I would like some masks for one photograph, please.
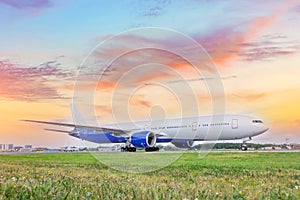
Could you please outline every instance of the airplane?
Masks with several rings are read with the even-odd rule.
[[[96,126],[90,126],[85,124],[52,122],[35,120],[21,120],[27,122],[37,123],[60,126],[70,127],[74,128],[69,131],[54,129],[44,129],[46,130],[66,133],[73,137],[92,142],[101,144],[106,143],[122,143],[126,145],[120,148],[122,152],[135,152],[137,147],[140,148],[144,148],[146,152],[159,151],[159,149],[155,144],[162,143],[171,143],[179,148],[187,148],[192,147],[195,141],[207,141],[244,139],[240,149],[246,152],[247,148],[246,142],[250,140],[254,137],[267,131],[269,129],[262,120],[243,115],[231,114],[227,114],[225,115],[216,115],[178,118],[170,119],[147,121],[140,121],[136,122],[104,125],[100,127]],[[82,117],[74,105],[71,106],[73,117],[83,119]]]

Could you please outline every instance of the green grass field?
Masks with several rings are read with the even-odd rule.
[[[175,163],[156,171],[145,173],[127,173],[110,168],[98,161],[95,157],[88,153],[60,153],[16,155],[0,155],[0,199],[300,199],[300,153],[275,153],[243,152],[237,153],[226,152],[222,153],[210,153],[204,158],[200,159],[198,153],[184,153]],[[140,153],[140,155],[151,156],[152,162],[147,163],[155,166],[157,155],[162,159],[170,158],[171,154],[165,153],[152,154]],[[126,159],[137,154],[124,153],[126,154],[116,153],[118,159]],[[98,159],[110,159],[112,154],[103,152]],[[127,163],[131,163],[130,159]]]

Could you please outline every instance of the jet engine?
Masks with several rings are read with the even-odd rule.
[[[149,147],[154,147],[156,143],[156,136],[153,132],[147,131],[142,131],[133,134],[130,139],[131,144],[135,146],[136,147],[144,147],[142,148]]]
[[[174,140],[173,139],[172,144],[179,148],[187,148],[191,147],[194,143],[194,141],[192,140],[186,140],[182,139],[180,140]]]

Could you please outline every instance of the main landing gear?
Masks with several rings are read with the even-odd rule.
[[[146,147],[145,150],[147,152],[159,151],[159,147]]]
[[[136,148],[134,147],[128,146],[124,146],[126,147],[121,147],[121,152],[136,152]]]
[[[126,147],[121,147],[121,152],[136,152],[136,148],[131,146],[124,146]],[[145,150],[145,152],[150,152],[159,151],[159,148],[157,147],[146,147]]]

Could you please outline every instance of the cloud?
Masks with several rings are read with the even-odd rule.
[[[260,47],[247,49],[240,53],[244,60],[250,61],[265,60],[263,61],[270,60],[275,57],[289,55],[293,54],[298,52],[296,48],[295,47],[285,48],[278,46],[279,47],[272,46],[274,47],[266,47],[262,46]]]
[[[157,0],[149,1],[146,0],[142,1],[137,1],[136,6],[134,6],[134,13],[136,13],[138,17],[156,17],[161,15],[162,13],[163,15],[164,10],[171,2],[171,0]],[[132,2],[131,3],[132,5]]]
[[[199,73],[191,63],[189,59],[192,58],[193,63],[197,63],[197,68],[206,71],[211,71],[211,66],[205,64],[205,62],[210,63],[211,61],[204,50],[194,42],[192,46],[183,45],[189,39],[185,39],[185,42],[177,38],[173,35],[169,37],[164,36],[153,39],[147,35],[143,36],[126,34],[124,35],[115,37],[112,42],[105,41],[103,46],[101,46],[93,52],[88,60],[83,65],[81,69],[83,79],[87,79],[100,78],[100,82],[104,82],[101,88],[111,88],[115,84],[107,84],[118,82],[118,86],[129,86],[143,84],[153,81],[165,80],[165,82],[169,80],[181,80],[188,74],[189,78],[199,78]],[[181,55],[178,54],[178,48],[180,51]]]
[[[261,99],[266,97],[269,95],[266,93],[257,93],[245,92],[241,92],[243,93],[235,94],[230,94],[227,96],[236,97],[242,99],[244,99],[246,101],[254,101],[261,100]]]
[[[220,66],[225,62],[235,57],[237,52],[241,51],[241,46],[237,45],[247,40],[246,39],[244,33],[241,31],[236,31],[231,27],[225,27],[227,28],[218,29],[210,32],[204,35],[193,36],[206,50],[212,58],[215,63]]]
[[[144,10],[143,16],[150,17],[154,16],[158,16],[160,15],[162,11],[162,7],[156,6],[154,7],[152,7],[148,8],[145,12]]]
[[[254,61],[261,60],[266,61],[270,60],[275,57],[289,55],[299,52],[299,48],[300,46],[299,42],[292,41],[288,41],[286,36],[279,34],[276,34],[272,35],[266,35],[262,36],[260,40],[252,41],[240,44],[241,45],[243,49],[239,54],[242,58],[243,60],[250,61]]]
[[[152,103],[149,101],[142,99],[137,98],[133,98],[130,100],[130,104],[135,106],[142,107],[142,106],[147,108],[151,108],[152,107]]]
[[[4,4],[17,9],[35,8],[40,9],[50,7],[53,5],[49,0],[0,0],[0,4]]]
[[[294,11],[298,13],[300,13],[300,5],[298,5],[294,7]]]
[[[88,76],[81,76],[85,79],[91,80],[96,78],[97,82],[100,76],[99,82],[104,82],[100,83],[98,88],[107,89],[112,89],[116,84],[120,85],[129,86],[143,84],[154,81],[164,81],[164,83],[177,80],[201,78],[195,69],[187,59],[175,53],[178,49],[185,55],[191,55],[198,64],[198,70],[214,77],[213,64],[209,58],[204,54],[199,56],[199,52],[195,46],[187,46],[186,43],[172,35],[168,35],[152,34],[150,28],[148,34],[142,34],[148,31],[143,29],[134,34],[128,34],[118,35],[114,37],[110,35],[107,41],[108,35],[98,39],[103,42],[101,46],[94,51],[90,60],[82,69],[86,66]],[[203,33],[197,33],[191,36],[207,51],[219,70],[223,69],[227,66],[227,62],[242,59],[247,61],[258,60],[266,60],[277,56],[288,55],[296,52],[296,47],[294,48],[283,42],[278,42],[274,43],[274,40],[286,40],[286,37],[282,35],[270,35],[262,41],[256,41],[262,32],[288,11],[295,3],[288,1],[288,3],[284,3],[273,8],[273,13],[262,16],[257,16],[245,21],[229,26]],[[159,49],[143,48],[140,49],[136,47],[146,47],[150,46],[159,47]],[[113,37],[113,42],[107,42]]]
[[[249,22],[249,28],[241,28],[241,30],[236,30],[232,27],[228,27],[211,32],[203,36],[195,36],[196,40],[204,47],[212,58],[215,63],[220,67],[224,66],[227,62],[233,59],[237,59],[241,56],[246,60],[258,59],[260,57],[255,58],[254,54],[257,52],[258,53],[264,52],[265,54],[260,56],[262,58],[270,56],[274,56],[281,55],[294,52],[282,47],[283,43],[276,43],[277,46],[271,48],[267,46],[272,42],[270,41],[256,42],[252,42],[256,37],[263,29],[268,27],[261,26],[261,24],[267,24],[264,22],[257,22],[261,19],[256,19]],[[282,38],[285,36],[281,36]]]
[[[155,39],[134,35],[126,35],[115,39],[113,43],[95,50],[92,55],[91,61],[84,64],[82,71],[87,70],[84,74],[89,75],[83,79],[100,78],[100,82],[104,82],[97,88],[108,89],[112,89],[119,80],[119,85],[129,86],[143,84],[154,81],[164,80],[164,83],[186,79],[192,79],[207,78],[207,76],[199,78],[199,74],[187,59],[173,52],[179,49],[184,55],[188,55],[196,61],[198,65],[198,69],[202,72],[213,72],[210,65],[212,64],[210,59],[202,49],[202,55],[199,56],[199,52],[195,46],[186,46],[182,41],[177,38],[171,37],[159,37]],[[231,28],[225,28],[207,33],[204,35],[197,35],[193,37],[206,49],[215,63],[221,67],[228,60],[242,55],[241,52],[247,47],[240,44],[246,44],[245,32],[240,31],[236,31]],[[136,44],[143,46],[159,46],[161,49],[141,48],[143,49],[134,48]],[[114,60],[110,62],[112,55],[116,55]],[[210,77],[214,77],[214,74],[210,74]]]
[[[233,25],[225,27],[226,28],[217,29],[203,35],[204,34],[195,35],[194,38],[207,50],[214,61],[218,66],[222,66],[226,64],[226,62],[237,58],[240,56],[245,56],[248,60],[250,56],[250,52],[243,52],[247,46],[242,44],[250,44],[253,40],[257,39],[264,30],[268,28],[291,9],[296,5],[296,1],[287,1],[279,5],[276,5],[273,9],[273,14],[262,16],[256,16],[251,19],[238,24]],[[291,51],[280,49],[272,49],[270,53],[265,53],[265,56],[270,56],[273,52],[273,56],[289,54],[293,52]],[[273,38],[268,38],[272,40],[278,38],[284,39],[287,37],[280,35],[276,34]]]
[[[95,108],[97,112],[97,114],[98,112],[100,116],[104,114],[104,113],[108,114],[112,114],[113,111],[111,106],[107,105],[96,105]]]
[[[24,67],[17,64],[13,64],[8,60],[2,60],[0,63],[0,95],[2,99],[32,101],[43,99],[62,99],[66,98],[59,94],[57,90],[54,85],[54,83],[52,87],[50,84],[50,80],[51,78],[55,83],[57,79],[61,80],[70,77],[71,73],[63,70],[59,68],[59,63],[55,61],[51,61],[43,63],[37,66],[29,67]]]

